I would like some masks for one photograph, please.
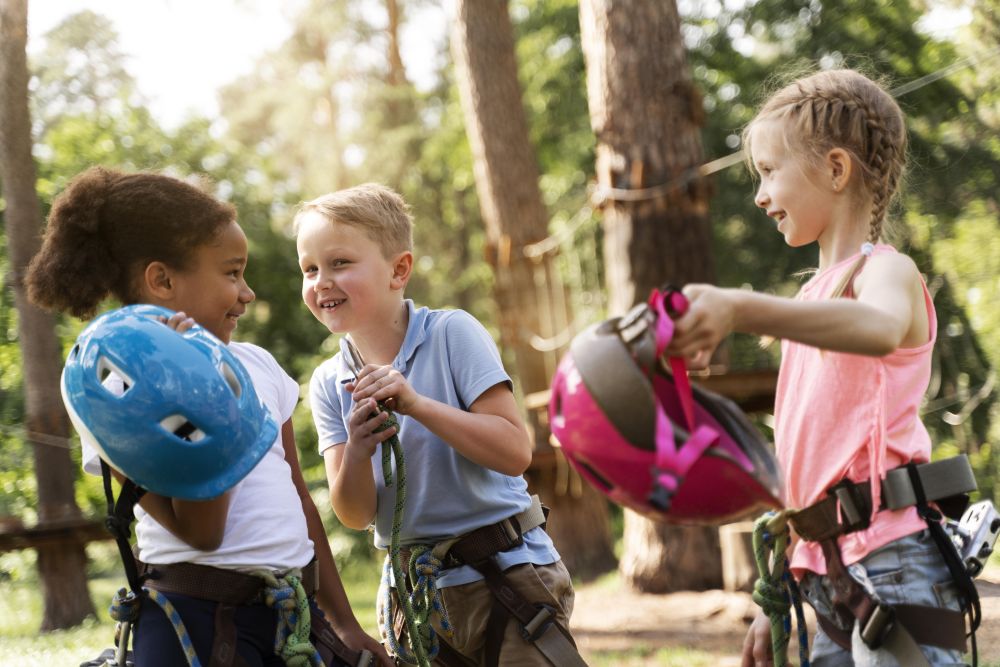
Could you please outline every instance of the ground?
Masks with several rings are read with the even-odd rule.
[[[717,591],[695,593],[685,592],[661,595],[639,594],[629,591],[616,577],[578,586],[571,628],[587,661],[600,657],[628,654],[627,665],[660,665],[665,663],[657,650],[682,647],[710,654],[714,667],[728,667],[740,665],[739,652],[747,626],[758,609],[748,593]],[[983,622],[977,634],[980,665],[1000,666],[1000,574],[976,579],[981,598]],[[626,664],[625,657],[616,663],[614,659],[606,657],[604,664]],[[793,663],[798,664],[794,647],[790,653]],[[648,658],[635,658],[636,652]],[[671,664],[685,664],[682,659]],[[807,620],[812,628],[811,614]]]

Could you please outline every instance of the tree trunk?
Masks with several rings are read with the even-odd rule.
[[[604,262],[611,315],[621,314],[648,295],[650,289],[669,282],[679,286],[689,282],[714,280],[710,229],[707,214],[710,191],[705,181],[691,177],[703,160],[699,131],[703,115],[701,99],[688,70],[675,0],[648,2],[641,0],[583,0],[580,4],[581,34],[586,61],[590,118],[598,142],[596,164],[598,194],[603,196]],[[649,592],[720,587],[722,583],[718,536],[715,528],[674,528],[652,522],[626,510],[624,554],[620,562],[621,573],[632,587]]]
[[[26,60],[27,22],[27,0],[0,0],[0,184],[6,204],[4,214],[11,270],[6,282],[13,287],[18,316],[18,336],[22,349],[26,412],[25,425],[33,450],[38,492],[38,515],[40,524],[80,518],[80,512],[74,497],[75,467],[69,455],[69,424],[61,400],[59,387],[62,357],[53,317],[37,309],[27,301],[23,284],[24,269],[39,246],[41,224],[38,199],[35,189],[36,172],[32,156],[31,127],[28,106],[28,74]],[[88,592],[85,570],[86,556],[83,543],[72,542],[64,545],[38,547],[38,565],[44,600],[43,631],[71,627],[95,612]]]
[[[494,270],[502,348],[514,352],[515,376],[525,397],[548,389],[559,351],[543,351],[531,346],[532,335],[547,330],[554,302],[564,304],[562,284],[558,279],[550,252],[529,259],[524,247],[547,237],[548,217],[538,184],[539,171],[529,136],[518,77],[513,35],[506,0],[459,0],[456,4],[456,20],[452,36],[452,47],[467,132],[473,154],[475,179],[487,235],[489,260]],[[547,423],[535,412],[528,417],[533,430],[536,455],[529,481],[552,511],[552,525],[575,526],[574,530],[554,531],[553,538],[568,568],[581,576],[614,566],[606,506],[601,499],[588,497],[597,492],[587,489],[587,502],[556,493],[545,472],[554,457],[538,454],[550,449]],[[570,321],[562,304],[561,320]]]

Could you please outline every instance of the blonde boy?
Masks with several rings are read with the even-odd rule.
[[[494,342],[482,325],[465,311],[418,308],[403,294],[413,268],[411,217],[401,196],[381,185],[367,184],[322,196],[301,206],[295,221],[303,300],[314,316],[332,332],[348,334],[367,363],[356,378],[347,364],[347,340],[341,340],[341,351],[315,369],[310,386],[310,400],[327,471],[333,509],[344,525],[361,530],[373,524],[375,545],[385,550],[390,542],[395,489],[384,486],[379,445],[398,432],[394,427],[378,432],[388,413],[377,413],[377,401],[389,406],[399,417],[398,435],[405,451],[407,493],[399,540],[405,548],[436,544],[449,539],[512,524],[515,516],[526,530],[512,545],[487,559],[527,601],[556,621],[538,635],[565,634],[575,595],[568,573],[541,523],[524,519],[537,506],[522,476],[531,459],[531,444]],[[495,599],[481,572],[455,556],[462,548],[453,548],[436,580],[454,631],[438,658],[439,664],[548,664],[539,648],[522,637],[522,623],[511,616],[492,634],[486,631]]]

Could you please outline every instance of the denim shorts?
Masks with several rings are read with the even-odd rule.
[[[923,531],[898,539],[871,553],[859,562],[847,567],[850,574],[870,592],[887,604],[905,603],[960,610],[958,589],[930,532]],[[802,595],[818,613],[831,620],[843,630],[852,632],[852,649],[847,651],[831,640],[820,627],[813,641],[810,662],[815,667],[886,667],[899,665],[897,661],[886,649],[870,650],[861,639],[856,622],[846,628],[834,613],[831,601],[832,589],[828,577],[807,572],[800,584]],[[921,649],[931,664],[937,666],[960,666],[965,664],[960,652],[921,644]]]

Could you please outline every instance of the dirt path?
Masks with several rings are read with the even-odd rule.
[[[685,592],[661,595],[637,594],[628,590],[617,580],[602,582],[578,587],[571,629],[587,659],[612,652],[629,651],[641,647],[651,653],[660,648],[682,647],[704,651],[718,657],[714,664],[718,667],[739,666],[739,652],[747,625],[758,609],[748,594],[719,591],[696,593]],[[976,580],[981,598],[983,621],[977,635],[980,665],[1000,665],[1000,576]],[[630,660],[629,665],[659,664],[653,659],[644,663]],[[807,624],[813,628],[813,618],[807,605]]]

